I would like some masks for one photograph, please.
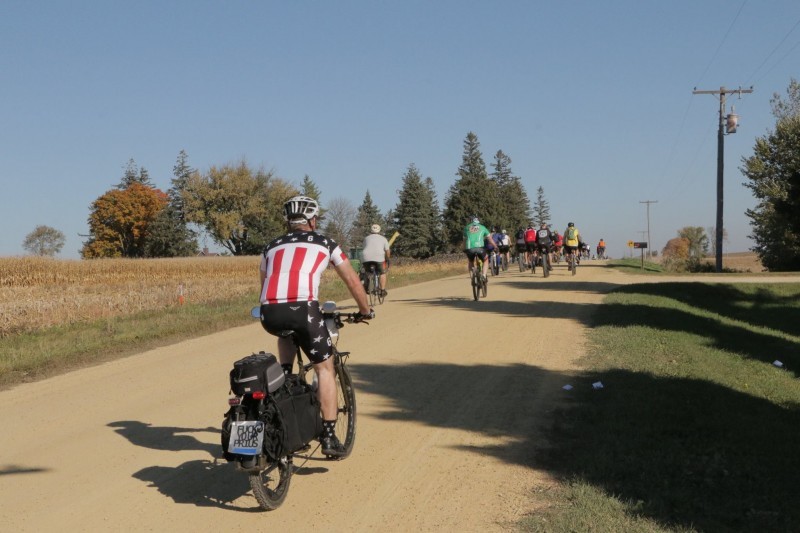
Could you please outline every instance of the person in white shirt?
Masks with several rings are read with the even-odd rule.
[[[362,263],[364,271],[368,273],[373,267],[380,275],[379,281],[383,296],[387,295],[386,285],[388,265],[388,261],[390,257],[390,246],[388,240],[380,234],[381,228],[378,224],[371,225],[371,234],[364,239],[362,257]]]

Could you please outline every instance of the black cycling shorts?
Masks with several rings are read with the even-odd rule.
[[[311,362],[316,364],[321,363],[332,355],[332,342],[319,306],[319,301],[301,302],[270,304],[261,304],[261,325],[271,335],[280,336],[283,331],[294,331],[301,348]]]
[[[384,262],[379,262],[369,261],[362,263],[362,267],[365,273],[369,273],[371,267],[374,267],[377,272],[381,275],[385,273]]]
[[[486,248],[480,247],[478,248],[472,248],[465,250],[465,252],[469,260],[473,260],[476,257],[480,257],[484,262],[488,255]]]
[[[499,245],[499,253],[504,254],[504,253],[508,253],[510,249],[510,246],[506,245]]]

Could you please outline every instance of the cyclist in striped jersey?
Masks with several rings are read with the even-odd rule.
[[[292,330],[296,332],[301,348],[312,363],[318,378],[318,392],[323,420],[322,449],[323,455],[344,456],[344,448],[334,433],[337,411],[336,388],[331,346],[332,342],[324,321],[318,300],[321,275],[330,262],[344,282],[357,304],[361,318],[373,317],[374,313],[369,307],[366,293],[348,259],[334,240],[316,232],[319,210],[318,203],[310,197],[296,196],[284,203],[284,215],[290,232],[269,243],[262,254],[260,268],[261,290],[261,323],[265,330],[278,337],[279,359],[286,372],[291,372],[296,347],[291,337],[279,337],[281,331]]]

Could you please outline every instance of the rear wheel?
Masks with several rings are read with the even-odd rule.
[[[502,269],[503,271],[507,271],[508,269],[508,258],[505,253],[502,257]]]
[[[385,297],[383,290],[380,287],[380,278],[377,273],[374,277],[373,282],[374,288],[376,295],[377,300],[379,304],[383,304]]]
[[[250,485],[254,495],[261,508],[265,510],[275,510],[282,504],[287,495],[291,479],[293,466],[288,456],[281,458],[280,461],[270,464],[266,469],[256,474],[249,474]]]
[[[376,298],[375,290],[373,286],[368,293],[369,299],[369,303],[370,307],[374,307]]]
[[[474,268],[471,272],[471,283],[473,295],[474,300],[477,301],[480,296],[480,280],[477,273]]]
[[[524,254],[523,255],[522,253],[517,256],[519,269],[520,272],[524,272],[526,270]]]

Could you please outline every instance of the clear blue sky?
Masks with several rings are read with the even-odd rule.
[[[626,241],[641,240],[647,225],[645,200],[658,200],[650,209],[651,242],[658,250],[683,227],[715,224],[718,99],[709,95],[691,95],[694,88],[706,90],[754,86],[754,94],[728,99],[742,118],[739,132],[725,138],[725,223],[730,235],[725,251],[746,251],[752,244],[745,210],[756,204],[739,170],[742,156],[750,156],[755,141],[775,125],[769,102],[774,92],[784,94],[792,77],[800,78],[800,4],[797,0],[583,1],[339,1],[335,2],[235,1],[3,1],[0,5],[0,255],[23,255],[23,238],[39,224],[55,227],[68,236],[61,258],[78,258],[91,202],[118,183],[130,158],[148,170],[155,185],[167,190],[179,150],[187,151],[190,165],[202,171],[243,158],[297,184],[310,174],[327,200],[343,196],[359,206],[367,189],[384,212],[396,204],[401,178],[411,162],[435,182],[441,202],[454,181],[467,132],[477,133],[487,166],[499,148],[509,155],[532,200],[542,185],[557,228],[573,220],[592,244],[604,237],[613,256],[627,254]]]

